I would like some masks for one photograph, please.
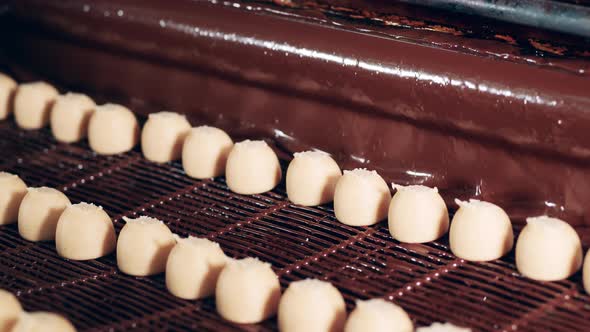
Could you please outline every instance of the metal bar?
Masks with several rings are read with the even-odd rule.
[[[418,5],[442,9],[464,14],[477,15],[513,23],[575,35],[586,37],[590,37],[590,8],[577,5],[548,0],[399,0],[399,1]]]

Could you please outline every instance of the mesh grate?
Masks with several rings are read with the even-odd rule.
[[[419,325],[437,321],[448,321],[483,331],[577,331],[590,324],[590,301],[581,288],[580,274],[571,280],[555,283],[533,282],[516,274],[512,254],[502,260],[488,263],[471,263],[456,258],[449,252],[446,239],[425,245],[401,244],[392,240],[384,224],[368,227],[350,227],[336,222],[330,206],[307,208],[289,204],[283,186],[263,195],[243,196],[231,193],[222,178],[200,181],[185,177],[180,162],[158,165],[144,160],[138,150],[118,156],[104,157],[95,155],[86,144],[66,145],[55,143],[48,129],[37,131],[20,131],[9,121],[0,124],[0,169],[18,174],[31,186],[48,185],[64,190],[73,202],[87,201],[102,205],[113,219],[119,232],[122,217],[146,214],[163,220],[176,234],[207,237],[220,243],[225,252],[232,257],[255,256],[272,263],[284,288],[291,281],[312,277],[329,280],[343,292],[350,310],[357,298],[385,297],[402,305]],[[0,227],[0,286],[16,293],[26,310],[53,310],[67,315],[80,330],[105,331],[183,330],[217,331],[228,330],[264,331],[276,329],[276,321],[270,320],[258,325],[234,325],[224,321],[216,314],[214,300],[188,301],[175,298],[166,291],[163,276],[136,278],[123,275],[117,269],[114,255],[87,262],[70,261],[57,257],[53,243],[31,243],[21,239],[15,225]],[[584,230],[579,230],[584,238],[590,235]]]

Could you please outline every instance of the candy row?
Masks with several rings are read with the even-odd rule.
[[[393,185],[396,194],[392,197],[389,187],[377,172],[364,169],[345,170],[344,175],[330,155],[321,151],[308,151],[295,154],[287,169],[286,186],[288,197],[293,203],[307,206],[320,205],[333,201],[335,216],[342,223],[353,226],[368,226],[388,218],[389,231],[394,239],[407,243],[421,243],[433,241],[450,232],[450,250],[459,258],[474,261],[490,261],[502,257],[513,248],[514,238],[511,221],[502,208],[491,203],[475,200],[464,201],[455,200],[459,208],[450,224],[447,206],[435,187]],[[230,137],[221,129],[204,126],[193,128],[183,115],[170,112],[159,112],[150,115],[141,132],[141,148],[147,160],[162,163],[182,158],[183,167],[187,175],[199,179],[225,175],[229,189],[240,194],[259,194],[273,189],[281,180],[281,167],[276,154],[266,142],[245,140],[234,144]],[[134,114],[124,106],[111,104],[96,106],[90,98],[84,95],[70,93],[59,96],[56,89],[43,81],[18,85],[6,76],[0,75],[0,105],[3,97],[14,93],[14,111],[17,124],[25,129],[40,128],[50,119],[52,131],[58,141],[71,142],[79,140],[87,135],[90,147],[99,154],[113,154],[128,151],[138,143],[140,130]],[[529,218],[516,244],[516,266],[520,273],[532,279],[547,281],[566,279],[581,268],[583,255],[580,238],[570,225],[559,219],[541,216]],[[6,101],[4,109],[0,106],[0,118],[12,112]],[[585,287],[590,288],[590,272],[585,274]],[[590,255],[586,255],[586,261],[590,261]]]
[[[72,260],[84,260],[95,259],[109,254],[115,250],[118,270],[132,276],[150,276],[164,272],[167,289],[174,295],[184,299],[195,300],[215,295],[217,310],[221,317],[235,323],[259,323],[277,314],[280,331],[350,331],[378,331],[382,330],[406,332],[413,331],[413,323],[403,309],[390,302],[380,299],[357,302],[357,306],[347,319],[345,304],[340,292],[328,282],[308,279],[291,283],[282,296],[278,277],[269,264],[254,258],[237,260],[228,258],[218,244],[206,239],[193,237],[181,238],[176,235],[160,220],[145,216],[133,219],[124,217],[125,224],[117,239],[112,221],[109,216],[101,207],[87,203],[71,204],[68,198],[58,190],[46,187],[28,188],[16,174],[0,173],[0,182],[5,191],[12,193],[12,202],[17,202],[19,196],[24,195],[18,206],[10,207],[18,209],[17,219],[19,234],[28,241],[55,241],[57,253],[64,258]],[[38,326],[41,320],[45,320],[44,327],[46,331],[73,330],[72,326],[64,318],[54,314],[43,313],[22,315],[20,306],[12,305],[16,300],[12,298],[6,304],[6,317],[0,316],[0,324],[16,323],[16,327],[23,326]],[[5,216],[15,213],[10,209],[3,212]],[[21,327],[18,331],[30,331]],[[20,323],[25,318],[29,323]],[[428,331],[427,327],[417,331]]]
[[[0,289],[0,332],[33,332],[37,331],[52,332],[76,332],[75,326],[64,317],[56,313],[40,311],[34,312],[25,312],[17,298],[11,293],[5,290]]]

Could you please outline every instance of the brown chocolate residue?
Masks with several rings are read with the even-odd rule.
[[[488,46],[463,39],[457,40],[451,39],[441,43],[438,36],[427,37],[421,36],[418,42],[431,43],[439,47],[445,47],[470,53],[495,57],[529,64],[533,63],[572,72],[577,74],[588,75],[590,64],[590,43],[587,39],[505,23],[501,23],[485,18],[451,13],[397,3],[393,4],[385,1],[345,0],[330,0],[304,1],[294,0],[287,10],[304,17],[310,12],[318,13],[324,17],[327,24],[335,20],[342,20],[351,28],[367,29],[388,35],[405,34],[398,29],[413,31],[424,31],[459,37],[464,36],[471,39],[505,44],[511,48],[506,51],[497,51],[492,44]],[[258,3],[268,3],[272,0],[257,0]],[[415,34],[409,32],[413,39]],[[534,43],[529,40],[538,41]]]
[[[567,53],[567,48],[562,46],[555,46],[550,43],[546,42],[536,41],[538,40],[529,39],[529,41],[533,47],[534,47],[541,51],[551,53],[557,55],[564,55],[566,51]]]

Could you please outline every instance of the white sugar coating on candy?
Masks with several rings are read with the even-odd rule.
[[[141,135],[141,146],[144,157],[151,161],[161,163],[169,162],[175,160],[180,159],[182,152],[184,140],[189,133],[191,126],[185,115],[167,111],[153,113],[148,116],[148,119],[143,128]]]
[[[18,175],[7,172],[2,171],[1,173],[0,171],[0,181],[2,181],[9,180],[14,178],[18,178]]]
[[[301,158],[320,159],[320,160],[326,157],[330,157],[331,158],[330,154],[324,151],[318,150],[307,150],[309,151],[298,152],[294,153],[293,156],[295,158]]]
[[[182,153],[182,161],[184,170],[190,177],[201,179],[210,178],[223,175],[225,171],[228,156],[234,144],[232,140],[226,132],[218,128],[206,126],[198,126],[190,131],[184,142]]]
[[[117,243],[117,260],[118,268],[124,273],[135,276],[147,276],[164,272],[168,256],[170,252],[176,243],[175,237],[167,226],[160,220],[151,217],[141,216],[135,219],[123,218],[126,222],[119,235]]]
[[[338,165],[330,155],[322,151],[315,150],[295,153],[294,158],[290,163],[287,170],[286,179],[286,184],[287,194],[290,200],[294,203],[305,206],[314,206],[324,204],[333,201],[336,185],[342,174]]]
[[[497,259],[503,256],[511,250],[513,246],[514,240],[512,225],[508,216],[504,210],[495,204],[483,201],[471,199],[468,201],[461,201],[457,199],[455,201],[459,208],[455,214],[451,223],[450,230],[450,244],[451,250],[457,257],[472,261],[489,261]]]
[[[279,330],[283,332],[308,331],[326,331],[330,332],[341,331],[344,327],[346,319],[346,311],[344,299],[338,290],[331,283],[314,279],[306,279],[300,281],[292,282],[283,295],[280,302],[278,312],[278,318]]]
[[[422,185],[408,185],[406,186],[393,183],[391,185],[393,189],[394,189],[401,192],[407,191],[412,192],[431,192],[438,193],[438,188],[436,187],[430,187]]]
[[[6,119],[12,112],[12,100],[16,91],[17,87],[17,83],[10,77],[0,72],[0,120]]]
[[[38,311],[40,312],[22,312],[17,322],[12,331],[13,332],[41,332],[39,331],[48,332],[75,332],[76,330],[72,323],[62,315],[55,313]]]
[[[57,97],[50,116],[50,125],[54,136],[58,141],[66,143],[71,143],[79,141],[87,136],[89,122],[91,117],[95,110],[96,104],[91,98],[84,94],[69,92]]]
[[[184,238],[182,238],[175,234],[176,240],[178,244],[199,248],[206,251],[215,250],[219,249],[220,247],[219,243],[212,241],[208,239],[191,236]]]
[[[386,183],[377,172],[359,168],[351,171],[345,170],[344,175],[340,177],[336,185],[334,195],[334,210],[337,220],[347,225],[356,226],[366,226],[374,224],[384,219],[387,215],[387,210],[389,202],[391,198],[391,194]]]
[[[221,129],[216,127],[205,125],[200,125],[202,126],[198,126],[191,129],[191,131],[200,132],[207,134],[214,134],[220,131],[225,132]]]
[[[142,216],[135,218],[123,217],[122,219],[127,223],[147,224],[163,224],[163,221],[156,218],[151,217],[147,216]]]
[[[171,251],[166,264],[166,286],[171,293],[176,296],[185,299],[198,299],[214,295],[218,277],[228,260],[218,243],[203,238],[191,237],[187,238],[176,238],[177,243]]]
[[[532,279],[544,281],[555,281],[565,279],[572,275],[581,267],[583,254],[580,238],[572,226],[562,220],[545,216],[527,218],[527,224],[522,230],[517,240],[516,247],[516,265],[519,272],[525,276]]]
[[[492,203],[485,201],[474,199],[470,199],[466,201],[463,201],[457,198],[453,201],[461,208],[472,209],[485,209],[481,211],[487,211],[491,212],[493,210],[500,208],[500,207]]]
[[[91,117],[88,127],[88,139],[91,149],[99,154],[108,155],[123,153],[129,151],[137,144],[139,135],[139,124],[134,114],[127,108],[121,105],[113,104],[106,104],[97,107]]]
[[[371,180],[374,176],[379,174],[374,170],[369,170],[365,168],[355,168],[357,169],[349,170],[344,170],[344,174],[348,174],[352,176],[355,176],[361,179],[367,180]]]
[[[148,116],[149,119],[156,119],[177,120],[186,120],[186,116],[185,115],[174,112],[168,111],[160,111],[162,112],[150,113]]]
[[[1,289],[0,290],[0,331],[11,331],[12,327],[15,325],[21,314],[23,310],[17,298],[11,292]]]
[[[96,205],[92,203],[85,202],[81,202],[79,203],[71,206],[71,210],[72,209],[78,210],[84,213],[93,213],[98,210],[103,210],[103,207],[101,206]]]
[[[252,149],[256,150],[262,148],[268,147],[268,143],[266,141],[262,140],[251,140],[247,139],[247,140],[242,141],[235,144],[235,149],[239,150],[242,149]]]
[[[231,264],[232,269],[239,270],[247,270],[251,271],[256,270],[267,270],[273,266],[270,263],[262,261],[255,257],[247,257],[243,259],[232,259],[228,262]]]
[[[265,141],[254,141],[246,140],[235,144],[228,155],[226,167],[226,179],[228,187],[235,193],[248,195],[251,194],[260,194],[271,190],[278,185],[281,179],[281,167],[277,155]]]
[[[344,332],[386,331],[395,332],[412,332],[414,329],[413,324],[409,316],[401,307],[383,299],[372,299],[365,301],[356,300],[356,307],[351,313],[346,322]]]
[[[45,82],[34,82],[19,85],[17,89],[14,101],[14,112],[15,120],[19,127],[26,129],[39,129],[48,125],[52,105],[59,93],[53,86]]]
[[[573,230],[573,228],[566,222],[560,219],[550,217],[545,215],[543,216],[530,217],[526,219],[527,226],[538,229],[551,232],[561,230]]]
[[[29,188],[20,205],[18,216],[18,226],[19,234],[25,239],[29,241],[49,241],[55,239],[57,224],[62,213],[71,203],[67,196],[58,190],[53,188],[45,187]]]
[[[590,294],[590,251],[589,249],[585,256],[583,264],[583,285],[586,292]]]
[[[54,188],[44,186],[42,187],[28,187],[27,190],[28,193],[43,194],[55,194],[59,193],[63,194],[58,190]]]
[[[389,205],[388,220],[389,231],[393,238],[401,242],[410,243],[423,243],[433,241],[441,237],[448,231],[449,225],[449,220],[448,211],[445,203],[437,189],[421,185],[403,186],[392,184],[396,191]]]
[[[436,322],[426,327],[420,327],[416,329],[416,332],[469,332],[473,331],[470,328],[462,327],[457,326],[450,323],[442,323]]]
[[[17,175],[5,172],[0,172],[0,195],[0,225],[11,224],[17,222],[18,216],[19,208],[23,199],[27,193],[27,186]]]
[[[83,202],[67,207],[62,213],[57,224],[55,240],[58,254],[63,257],[74,260],[87,260],[102,257],[114,251],[116,244],[116,236],[114,226],[111,219],[102,207],[92,204]]]
[[[216,287],[215,296],[217,311],[223,318],[234,323],[247,324],[260,322],[275,315],[281,294],[279,280],[269,264],[261,261],[255,258],[247,258],[239,260],[229,260],[219,275]]]

